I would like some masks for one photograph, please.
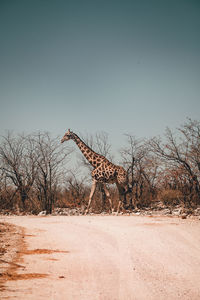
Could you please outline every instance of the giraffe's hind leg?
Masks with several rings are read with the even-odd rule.
[[[87,208],[85,212],[85,215],[88,213],[92,199],[95,192],[97,181],[95,180],[93,180],[91,191],[90,193],[89,200]]]

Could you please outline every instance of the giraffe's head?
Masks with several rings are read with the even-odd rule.
[[[73,134],[72,130],[71,132],[69,128],[67,132],[66,132],[61,140],[61,144],[62,143],[71,139],[72,139],[73,135]]]

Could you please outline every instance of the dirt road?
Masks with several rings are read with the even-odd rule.
[[[97,300],[112,300],[157,299],[162,300],[193,299],[200,299],[200,220],[195,220],[172,218],[159,218],[124,216],[105,216],[37,217],[28,216],[24,217],[1,217],[0,222],[8,222],[25,228],[24,244],[23,249],[18,251],[22,259],[17,262],[22,266],[16,269],[17,275],[6,282],[5,289],[1,293],[0,298],[4,299],[37,300],[41,299],[56,300],[82,300],[86,299]]]

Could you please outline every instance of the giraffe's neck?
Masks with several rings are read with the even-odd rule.
[[[98,167],[102,162],[104,160],[106,160],[107,159],[103,156],[99,154],[94,151],[88,146],[74,133],[72,138],[79,148],[81,152],[82,152],[85,157],[94,168]]]

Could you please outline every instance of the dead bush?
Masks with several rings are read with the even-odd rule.
[[[170,189],[165,189],[167,190],[162,190],[160,193],[160,199],[162,203],[166,206],[175,206],[183,203],[183,194],[180,192],[182,191]]]

